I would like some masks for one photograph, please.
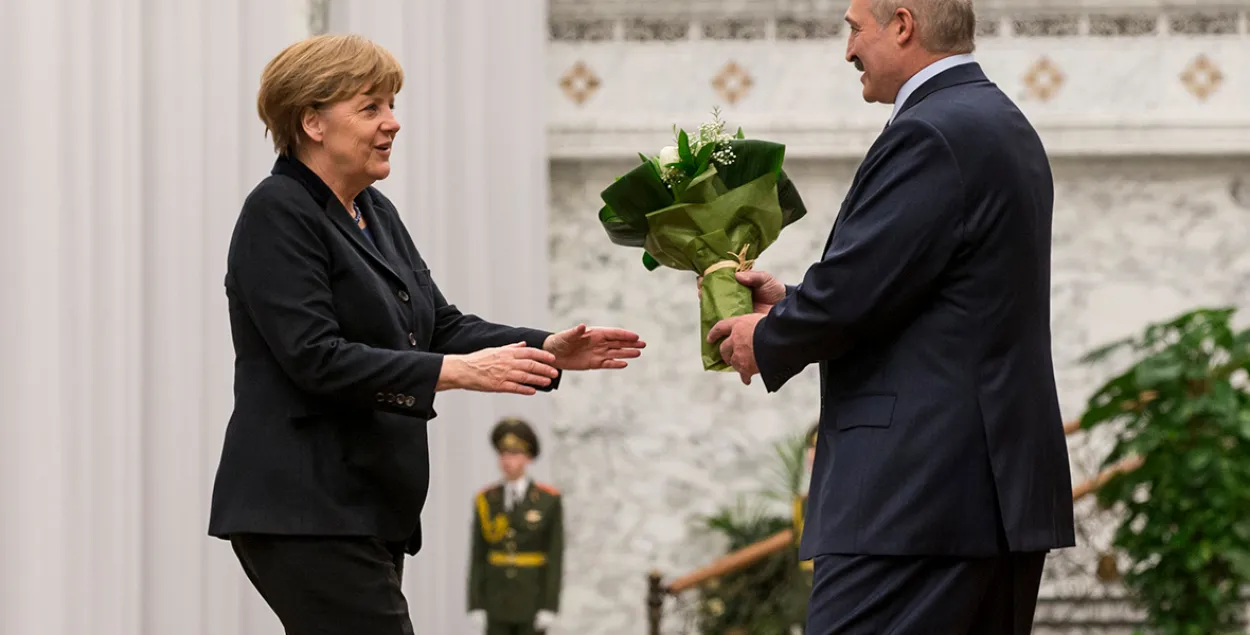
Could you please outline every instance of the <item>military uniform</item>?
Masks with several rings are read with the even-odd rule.
[[[500,483],[480,491],[475,498],[471,560],[468,585],[468,611],[484,610],[487,618],[486,635],[537,635],[534,624],[538,611],[558,612],[562,580],[563,535],[562,500],[555,487],[530,481],[527,489],[509,511],[506,506],[505,483]],[[527,451],[533,457],[537,456],[537,438],[524,422],[505,420],[492,435],[496,448]]]

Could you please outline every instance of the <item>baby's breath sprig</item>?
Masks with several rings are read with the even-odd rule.
[[[723,166],[731,164],[735,158],[730,143],[734,137],[725,132],[726,123],[721,119],[719,107],[714,107],[712,111],[713,120],[700,126],[697,142],[699,148],[711,144],[716,147],[710,159]],[[699,149],[693,149],[697,153]]]
[[[696,134],[690,135],[673,124],[674,145],[663,148],[654,161],[658,173],[662,181],[671,189],[702,172],[713,162],[721,166],[727,166],[733,163],[736,157],[732,147],[732,140],[743,138],[741,128],[736,135],[730,135],[725,131],[726,123],[721,119],[719,106],[712,109],[712,121],[701,125]]]

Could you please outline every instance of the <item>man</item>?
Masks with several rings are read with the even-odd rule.
[[[524,420],[509,418],[499,422],[491,432],[491,442],[498,452],[503,481],[480,492],[476,496],[468,593],[468,609],[477,629],[488,635],[530,635],[544,633],[553,622],[558,611],[562,577],[563,534],[561,496],[554,487],[533,482],[526,473],[527,467],[539,454],[539,441],[533,429]]]
[[[1050,262],[1053,184],[1046,154],[1031,124],[973,61],[975,19],[971,0],[852,0],[845,17],[850,29],[845,59],[862,72],[863,96],[869,102],[894,103],[890,119],[857,171],[820,260],[809,268],[801,284],[788,288],[762,271],[739,274],[763,312],[721,321],[708,334],[747,384],[757,372],[771,393],[812,363],[820,364],[822,383],[820,433],[800,556],[816,560],[807,632],[819,635],[854,633],[1003,635],[1030,632],[1045,554],[1074,544],[1070,475],[1053,374],[1049,325]]]

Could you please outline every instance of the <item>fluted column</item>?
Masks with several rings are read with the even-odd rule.
[[[5,230],[0,233],[0,545],[0,633],[47,635],[265,635],[281,633],[239,571],[228,546],[205,535],[211,482],[231,402],[231,357],[222,287],[225,249],[241,199],[266,170],[272,155],[253,110],[260,67],[284,45],[307,34],[305,1],[201,0],[173,3],[156,0],[13,0],[0,3],[0,79],[7,97],[0,101],[0,191],[5,192]]]
[[[453,304],[491,320],[554,329],[568,326],[547,323],[547,169],[544,98],[546,30],[545,0],[422,0],[330,0],[328,27],[331,32],[357,32],[377,40],[400,58],[407,78],[396,103],[401,126],[389,179],[377,185],[397,204],[434,277]],[[521,414],[536,422],[546,453],[556,449],[548,425],[551,396],[523,397],[447,393],[435,402],[439,417],[429,424],[433,484],[423,517],[426,549],[411,563],[405,582],[418,633],[465,633],[467,626],[463,619],[472,493],[499,474],[487,439],[490,426],[503,414]],[[548,476],[541,458],[534,471],[541,478]]]

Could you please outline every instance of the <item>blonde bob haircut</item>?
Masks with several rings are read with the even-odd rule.
[[[306,39],[286,48],[267,64],[263,71],[257,100],[259,116],[273,140],[275,151],[281,156],[292,156],[304,137],[301,119],[306,109],[317,109],[355,96],[363,91],[373,94],[397,94],[403,85],[403,71],[397,59],[383,47],[359,35],[322,35]]]

